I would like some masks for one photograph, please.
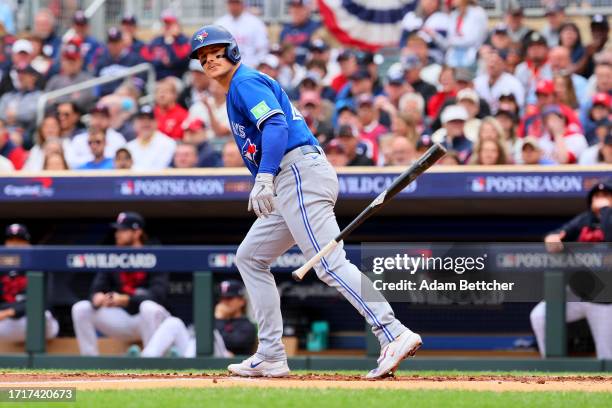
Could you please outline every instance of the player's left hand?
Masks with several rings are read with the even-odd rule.
[[[253,210],[258,217],[267,217],[274,211],[274,204],[273,200],[275,195],[274,192],[273,175],[268,173],[261,173],[256,175],[255,183],[249,197],[248,210],[249,211]]]

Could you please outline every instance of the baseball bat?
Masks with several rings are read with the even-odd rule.
[[[322,249],[301,267],[292,272],[292,276],[296,281],[300,282],[308,272],[311,269],[326,256],[343,240],[354,230],[370,217],[376,213],[397,194],[445,155],[446,149],[436,142],[414,163],[394,180],[392,184],[375,198],[360,214],[331,241],[325,245]]]

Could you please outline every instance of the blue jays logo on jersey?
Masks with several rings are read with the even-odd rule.
[[[244,145],[242,146],[241,153],[247,160],[256,166],[258,166],[258,163],[256,162],[257,146],[251,142],[251,140],[247,138],[245,141]]]
[[[203,31],[197,35],[196,38],[196,39],[202,43],[203,43],[204,39],[208,37],[208,33],[205,31]]]

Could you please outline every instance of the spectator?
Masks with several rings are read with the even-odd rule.
[[[120,170],[131,170],[133,165],[132,157],[130,151],[126,148],[119,148],[115,154],[114,163],[114,168]]]
[[[548,47],[554,47],[560,45],[560,33],[567,17],[564,12],[564,7],[555,1],[546,5],[545,10],[545,14],[547,21],[547,23],[541,32],[546,40]]]
[[[520,157],[522,159],[518,162],[527,165],[548,165],[555,164],[555,162],[551,160],[544,157],[543,152],[539,145],[538,140],[533,137],[529,136],[524,138],[521,144]]]
[[[62,47],[60,66],[60,72],[50,78],[44,91],[48,92],[60,89],[92,79],[92,75],[83,71],[83,61],[78,43],[72,40]],[[83,111],[87,111],[95,102],[94,88],[90,88],[57,98],[56,101],[61,102],[65,102],[69,101],[73,102]]]
[[[399,102],[402,96],[410,91],[410,87],[405,80],[405,74],[403,69],[400,65],[389,67],[384,86],[384,92],[387,98],[387,101],[392,105],[395,111],[399,108]]]
[[[4,121],[7,125],[15,126],[22,129],[25,134],[25,142],[26,146],[31,146],[31,134],[36,121],[38,100],[43,93],[35,86],[40,75],[30,64],[17,68],[17,75],[20,86],[17,90],[6,93],[0,98],[0,119]]]
[[[27,160],[23,168],[24,171],[39,171],[43,169],[45,153],[48,148],[47,144],[50,140],[54,140],[59,146],[60,150],[66,149],[70,142],[68,139],[60,140],[60,129],[59,122],[56,116],[52,115],[46,115],[43,119],[34,136],[35,140],[34,146],[30,149]]]
[[[244,0],[227,0],[227,5],[228,13],[217,20],[215,23],[224,27],[231,33],[236,40],[241,52],[242,62],[247,65],[255,68],[268,51],[268,33],[265,25],[260,18],[245,10]]]
[[[474,149],[474,153],[470,159],[470,164],[475,165],[497,165],[510,164],[502,141],[498,139],[481,139],[476,145]]]
[[[223,167],[230,168],[243,167],[244,165],[243,159],[239,149],[234,141],[229,141],[224,144],[222,151],[222,157]]]
[[[280,36],[280,44],[288,43],[295,47],[297,63],[301,65],[305,64],[311,41],[316,32],[321,28],[321,23],[312,19],[312,4],[311,0],[288,0],[289,10],[290,22],[284,24]]]
[[[588,145],[583,134],[578,133],[569,123],[567,117],[559,105],[549,105],[542,110],[542,118],[545,131],[544,135],[539,138],[539,143],[544,152],[545,157],[553,160],[561,164],[576,163],[579,157]]]
[[[347,84],[352,76],[359,70],[359,66],[357,61],[357,57],[353,51],[349,50],[344,50],[338,54],[337,58],[337,62],[339,66],[340,71],[331,81],[330,85],[334,92],[339,93]]]
[[[438,116],[442,106],[443,106],[446,101],[455,97],[457,93],[457,89],[454,77],[454,69],[451,67],[443,67],[440,74],[438,83],[440,84],[439,91],[428,100],[427,108],[428,116],[432,120]]]
[[[512,47],[512,40],[508,33],[508,26],[502,23],[498,23],[491,32],[490,37],[488,42],[491,47],[498,50],[502,51],[504,53],[509,53]]]
[[[592,145],[598,144],[608,131],[606,128],[609,124],[612,107],[612,96],[605,93],[598,93],[593,97],[588,119],[585,123],[585,135],[589,144]]]
[[[445,108],[441,115],[441,119],[445,132],[445,136],[443,144],[447,149],[456,152],[462,164],[466,164],[472,152],[473,143],[464,135],[464,127],[465,123],[468,118],[468,113],[462,106],[456,105],[452,105]]]
[[[80,49],[83,60],[83,66],[89,71],[93,71],[94,67],[93,65],[94,57],[102,46],[95,37],[91,36],[89,30],[89,21],[83,10],[77,10],[73,17],[73,27],[74,32],[81,40]]]
[[[591,19],[590,27],[592,42],[585,47],[585,53],[582,59],[576,63],[575,72],[588,79],[594,72],[595,66],[595,62],[594,58],[596,54],[600,52],[604,49],[609,38],[609,25],[607,16],[599,14],[594,14]]]
[[[21,88],[19,80],[19,76],[17,70],[29,65],[31,63],[34,56],[34,50],[31,42],[25,39],[18,39],[12,46],[10,68],[4,71],[0,80],[0,95],[4,95],[6,93],[16,91]],[[37,88],[41,89],[44,82],[43,78],[38,74],[36,84]]]
[[[311,63],[319,64],[324,66],[325,75],[321,77],[325,84],[330,84],[333,77],[335,77],[336,72],[333,68],[338,66],[336,64],[332,64],[330,58],[330,45],[320,38],[316,38],[311,41],[309,49],[310,53],[309,58],[306,65],[308,70],[312,70],[308,65]]]
[[[480,100],[475,90],[467,88],[458,92],[456,98],[456,103],[464,108],[468,114],[468,117],[464,126],[465,135],[470,141],[475,142],[478,138],[479,129],[481,128],[481,121],[478,117],[479,112]]]
[[[205,74],[201,64],[198,60],[190,60],[189,65],[189,74],[190,80],[187,86],[184,87],[178,99],[178,103],[184,108],[189,110],[192,106],[201,101],[201,99],[207,96],[208,91],[210,84],[214,83]]]
[[[462,164],[456,152],[452,151],[448,151],[446,155],[442,157],[438,163],[438,164],[448,166],[453,166],[460,165]]]
[[[573,67],[570,55],[570,49],[559,46],[551,49],[549,53],[549,61],[553,75],[561,74],[562,75],[570,75],[577,101],[584,101],[587,96],[587,90],[588,84],[585,78],[573,72]]]
[[[115,27],[110,27],[107,32],[107,42],[106,47],[101,46],[92,60],[92,64],[95,64],[94,71],[97,77],[104,76],[113,76],[122,75],[129,68],[137,65],[143,61],[138,54],[130,51],[129,47],[124,40],[121,31]],[[122,80],[118,80],[113,82],[102,85],[97,89],[102,96],[113,93],[121,84]]]
[[[72,308],[72,319],[81,355],[94,356],[99,355],[96,330],[107,336],[129,341],[142,341],[145,346],[164,319],[170,315],[162,305],[165,301],[168,287],[168,273],[148,273],[143,271],[117,272],[100,271],[95,276],[91,288],[89,299],[76,302]],[[140,248],[146,245],[147,237],[144,231],[145,224],[141,214],[130,212],[121,212],[112,226],[115,230],[115,242],[117,247]]]
[[[521,145],[517,138],[517,131],[516,129],[518,121],[516,114],[512,111],[501,108],[497,112],[495,116],[503,131],[503,136],[502,140],[504,140],[506,145],[506,151],[511,154],[515,161],[518,161],[518,157],[520,156],[520,149]]]
[[[75,102],[67,101],[58,104],[56,110],[60,128],[60,137],[71,140],[78,134],[82,133],[84,127],[81,121],[82,110]]]
[[[106,170],[115,168],[113,159],[105,156],[106,138],[105,133],[102,129],[92,128],[88,134],[88,143],[93,159],[78,167],[77,170]]]
[[[550,252],[563,252],[564,243],[579,242],[591,243],[612,241],[612,185],[608,182],[602,182],[597,184],[589,191],[587,199],[588,209],[545,237],[545,243]],[[603,360],[612,359],[612,305],[608,303],[592,303],[593,298],[590,294],[593,288],[591,279],[569,279],[570,292],[569,301],[565,306],[566,321],[571,322],[586,318],[591,328],[596,350],[597,358]],[[546,302],[541,302],[531,311],[530,318],[541,356],[547,356],[545,347],[546,341]],[[585,282],[589,287],[585,287]]]
[[[16,342],[24,342],[26,337],[27,319],[26,314],[27,288],[27,278],[25,272],[11,271],[9,272],[0,272],[0,341]],[[25,226],[21,224],[10,224],[5,231],[5,247],[10,248],[26,248],[31,246],[30,234]],[[53,316],[50,311],[45,310],[45,339],[50,339],[56,337],[59,330],[59,326],[57,321]]]
[[[61,44],[61,39],[56,32],[56,22],[55,17],[49,9],[40,9],[34,17],[33,31],[35,35],[42,39],[43,43],[43,52],[54,60],[58,59],[62,43]]]
[[[409,85],[427,101],[428,101],[434,96],[437,91],[433,85],[422,80],[421,75],[422,63],[417,56],[413,54],[410,54],[405,56],[402,62],[405,73],[405,78]]]
[[[324,144],[332,138],[333,138],[333,127],[323,111],[322,101],[320,95],[315,91],[305,91],[301,93],[299,104],[299,109],[303,116],[306,123],[311,131],[317,138],[321,144]]]
[[[120,134],[110,127],[110,112],[108,107],[99,103],[90,112],[90,122],[88,131],[77,135],[73,138],[68,149],[65,152],[67,162],[72,169],[77,168],[94,159],[91,151],[89,142],[91,134],[101,132],[105,134],[105,142],[104,157],[109,158],[114,157],[115,153],[118,149],[126,144],[125,138]]]
[[[272,54],[266,54],[263,58],[259,63],[257,67],[257,70],[269,76],[274,79],[278,80],[279,75],[280,61],[276,55]],[[287,89],[291,89],[293,87],[284,87]]]
[[[483,8],[478,5],[477,1],[473,0],[452,0],[452,3],[455,8],[450,15],[450,21],[447,41],[446,64],[453,67],[465,67],[467,68],[475,66],[479,49],[486,39],[488,18]]]
[[[485,100],[488,104],[492,112],[495,113],[499,107],[499,99],[501,95],[511,93],[513,94],[520,108],[522,108],[525,99],[524,98],[525,91],[520,81],[511,74],[505,71],[505,63],[504,56],[498,52],[492,51],[486,55],[485,59],[486,63],[486,73],[479,76],[474,80],[474,87],[480,98]]]
[[[400,47],[405,47],[409,37],[414,34],[422,32],[431,38],[431,48],[432,54],[443,54],[443,47],[450,25],[450,19],[448,15],[441,10],[443,5],[441,0],[421,0],[418,5],[416,10],[407,13],[402,20],[402,32],[400,40]]]
[[[336,102],[336,110],[339,110],[339,107],[344,104],[350,104],[355,105],[357,98],[361,95],[370,95],[374,94],[374,81],[368,72],[364,69],[360,69],[353,74],[350,78],[350,82],[342,88],[340,92],[338,92]]]
[[[296,51],[294,46],[289,43],[284,43],[281,47],[279,58],[279,65],[277,69],[278,73],[276,78],[283,88],[291,90],[298,86],[300,82],[305,76],[306,72],[303,66],[298,64],[296,60]],[[264,61],[263,57],[260,61]]]
[[[522,44],[524,40],[533,30],[526,26],[523,21],[524,16],[522,7],[517,2],[513,2],[508,8],[505,13],[504,19],[508,27],[508,33],[513,43],[517,43]]]
[[[578,164],[583,165],[612,164],[612,121],[606,118],[599,122],[593,132],[598,143],[591,146],[584,151],[580,156]]]
[[[372,147],[372,157],[375,164],[378,162],[379,138],[384,134],[388,133],[389,129],[379,123],[379,114],[374,105],[373,95],[363,94],[357,98],[357,112],[360,123],[360,128],[359,139],[369,142]]]
[[[195,167],[219,167],[222,165],[220,156],[211,144],[208,137],[209,134],[203,121],[197,118],[193,118],[186,122],[183,141],[196,147],[197,162]]]
[[[183,135],[183,130],[182,125],[184,121],[188,116],[188,112],[177,103],[178,93],[177,86],[178,78],[168,77],[163,80],[159,81],[155,90],[155,106],[154,111],[159,131],[167,135],[176,140],[182,139]]]
[[[200,100],[193,105],[188,112],[191,119],[199,119],[204,123],[208,139],[211,140],[218,138],[226,138],[231,136],[230,123],[227,115],[226,104],[226,94],[222,87],[217,82],[212,81],[209,86],[209,91],[207,95],[202,95]]]
[[[556,103],[565,105],[575,110],[579,107],[578,101],[575,90],[573,84],[571,75],[569,73],[564,75],[562,74],[556,74],[553,76],[554,92],[554,98]]]
[[[146,61],[150,62],[156,70],[156,77],[158,81],[168,77],[174,77],[181,78],[188,68],[189,55],[191,51],[190,40],[182,32],[177,18],[172,10],[166,9],[161,14],[161,19],[163,23],[163,29],[161,35],[157,36],[148,44],[142,47],[140,51],[140,56]]]
[[[110,128],[123,136],[126,141],[131,141],[136,137],[131,117],[135,112],[137,104],[131,97],[125,96],[121,96],[117,94],[111,94],[102,98],[99,103],[104,106],[108,107],[109,113],[109,120]]]
[[[500,123],[493,117],[485,117],[481,122],[479,127],[477,141],[481,142],[487,140],[489,140],[505,142],[504,131]]]
[[[591,97],[583,100],[580,114],[582,123],[589,123],[588,115],[592,102],[591,98],[598,93],[604,93],[612,96],[612,61],[602,61],[595,66],[594,81],[594,89],[592,89]]]
[[[565,48],[569,51],[572,64],[576,64],[584,57],[585,49],[582,43],[580,32],[576,24],[572,22],[567,22],[561,25],[560,30],[559,46]]]
[[[526,44],[526,50],[525,61],[519,64],[515,70],[515,75],[522,85],[526,96],[526,103],[532,103],[535,101],[535,90],[537,82],[541,79],[552,79],[552,70],[548,60],[548,46],[546,41],[541,34],[534,32],[528,38]]]
[[[133,169],[138,170],[161,170],[167,168],[171,162],[176,145],[174,140],[157,129],[157,123],[155,119],[153,108],[148,105],[144,105],[140,109],[135,118],[135,124],[136,138],[126,145],[131,154],[134,162]]]
[[[46,53],[50,50],[44,48],[42,39],[35,34],[31,33],[25,38],[31,43],[33,51],[32,54],[32,59],[30,63],[40,75],[40,88],[43,90],[46,80],[52,72],[51,70],[53,66],[54,62],[49,54]]]
[[[139,55],[144,45],[145,45],[143,41],[137,38],[136,34],[138,29],[137,19],[135,15],[131,13],[127,13],[122,16],[121,21],[121,28],[122,38],[126,47],[128,48],[130,53],[137,54]]]
[[[425,102],[423,98],[419,93],[411,92],[403,95],[400,100],[398,115],[406,115],[416,130],[420,134],[430,133],[429,132],[424,121],[424,116]]]
[[[441,63],[444,61],[444,56],[442,53],[439,57],[435,57],[434,51],[430,49],[432,42],[430,37],[425,32],[419,32],[409,36],[405,47],[401,50],[402,58],[409,58],[410,55],[415,55],[421,63],[420,78],[425,82],[437,86],[439,85],[438,81],[442,67]]]
[[[384,162],[386,166],[401,166],[406,167],[415,162],[418,156],[415,143],[404,137],[396,136],[391,138],[388,144],[389,154],[389,160]]]
[[[45,157],[43,165],[43,171],[64,171],[69,170],[68,165],[62,152],[50,151],[45,153]]]
[[[4,121],[0,120],[0,156],[3,156],[9,160],[10,160],[16,170],[20,170],[24,165],[27,158],[28,154],[21,146],[17,146],[10,138],[9,133],[7,129]]]
[[[419,139],[421,134],[417,129],[416,125],[413,121],[413,118],[404,112],[399,112],[392,116],[392,135],[407,138],[410,142],[416,143]]]
[[[336,137],[338,141],[343,147],[348,157],[348,166],[371,166],[375,164],[371,157],[371,146],[369,146],[358,138],[356,131],[349,125],[342,125],[339,129]]]
[[[325,146],[324,151],[328,160],[334,168],[344,167],[348,165],[349,158],[343,144],[335,139],[331,139]]]
[[[182,142],[177,143],[172,162],[172,167],[179,169],[195,168],[198,167],[198,154],[197,147],[190,143]]]

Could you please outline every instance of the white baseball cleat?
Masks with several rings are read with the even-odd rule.
[[[227,369],[232,373],[240,376],[249,377],[284,377],[289,375],[290,371],[286,360],[271,362],[262,360],[254,355],[238,364],[230,364]]]
[[[422,340],[419,335],[409,330],[407,330],[403,333],[392,342],[387,345],[381,350],[381,354],[377,361],[378,367],[372,370],[366,375],[366,379],[375,379],[390,376],[394,374],[402,360],[410,356],[413,356],[422,344]]]

